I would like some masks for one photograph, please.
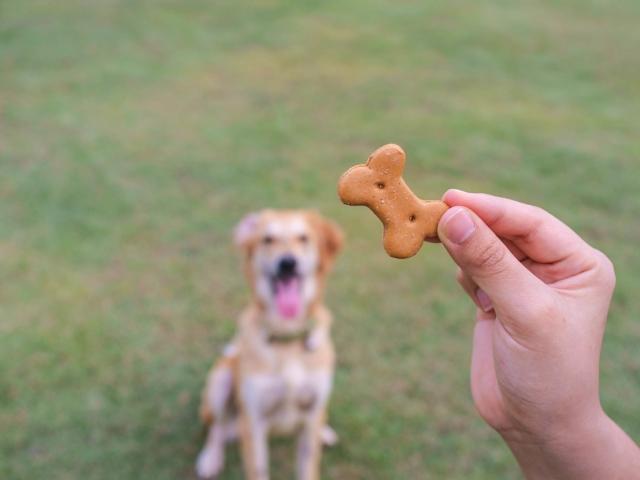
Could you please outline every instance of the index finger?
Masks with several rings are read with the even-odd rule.
[[[578,260],[591,257],[585,254],[592,250],[587,243],[568,226],[552,215],[541,208],[500,197],[478,193],[470,193],[453,189],[446,192],[442,200],[450,206],[464,206],[475,212],[498,236],[509,240],[533,261],[546,264],[560,262],[571,259]]]

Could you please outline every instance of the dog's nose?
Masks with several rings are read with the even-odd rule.
[[[294,274],[296,269],[297,263],[296,259],[290,255],[286,255],[281,258],[278,265],[278,274],[283,275],[290,275]]]

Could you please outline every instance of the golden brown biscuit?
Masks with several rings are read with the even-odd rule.
[[[418,198],[409,188],[402,177],[406,156],[402,148],[394,144],[388,144],[379,148],[370,155],[366,164],[355,165],[343,174],[338,183],[338,194],[343,203],[350,205],[364,205],[370,208],[382,222],[384,227],[383,244],[386,251],[390,256],[397,258],[407,258],[417,254],[425,239],[437,237],[437,224],[448,207],[443,201],[426,201]]]

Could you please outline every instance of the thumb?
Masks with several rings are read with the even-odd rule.
[[[518,261],[496,234],[474,213],[467,208],[456,206],[448,210],[443,216],[438,225],[438,235],[450,255],[466,275],[470,278],[487,294],[493,305],[497,315],[503,321],[513,320],[520,322],[533,318],[531,306],[540,302],[542,296],[548,293],[543,283]]]

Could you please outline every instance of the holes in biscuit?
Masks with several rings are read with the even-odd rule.
[[[415,222],[416,220],[416,216],[415,214],[411,214],[409,218],[410,223],[411,222]]]
[[[377,188],[382,189],[386,188],[385,187],[385,186],[384,182],[377,182],[376,184]]]

